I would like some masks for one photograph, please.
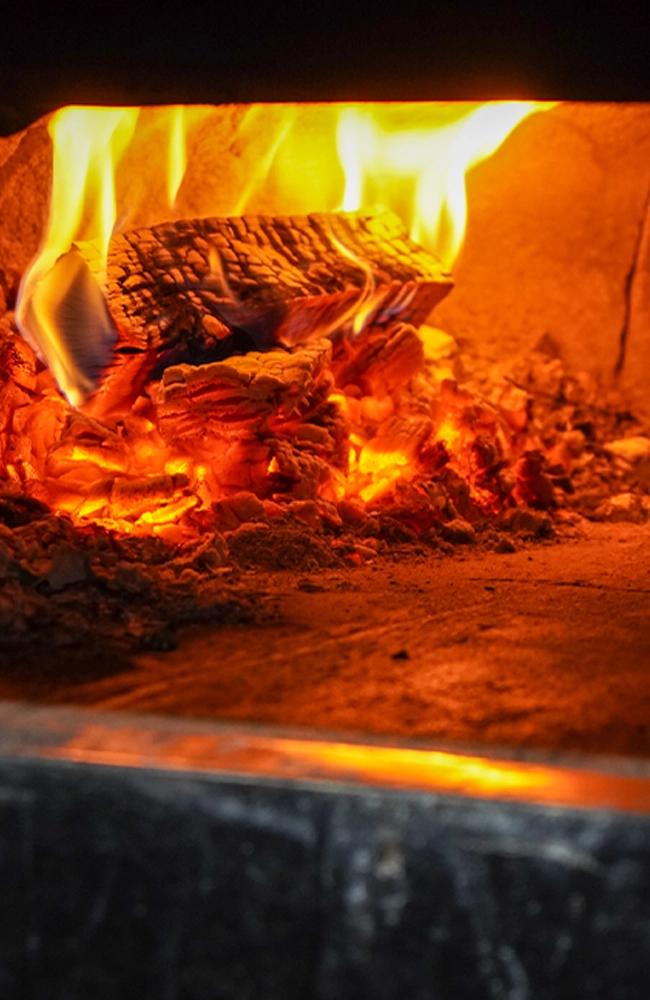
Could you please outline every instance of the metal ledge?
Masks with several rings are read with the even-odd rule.
[[[168,998],[358,1000],[434,998],[552,997],[556,1000],[618,996],[645,1000],[650,973],[650,767],[644,762],[482,752],[161,718],[1,703],[0,718],[0,990],[3,999]]]
[[[589,808],[650,813],[650,762],[537,752],[454,748],[420,742],[292,731],[254,725],[176,719],[60,707],[46,708],[17,703],[0,703],[0,757],[173,771],[246,781],[298,782],[305,785],[366,789],[372,787],[573,808]]]

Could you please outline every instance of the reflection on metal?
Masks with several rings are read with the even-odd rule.
[[[460,752],[421,745],[401,746],[390,740],[329,737],[284,732],[261,727],[103,713],[78,709],[36,707],[0,702],[0,758],[43,759],[73,763],[211,774],[231,780],[309,783],[323,787],[376,787],[548,805],[611,809],[644,813],[650,812],[650,765],[645,762],[554,756],[551,762],[540,753],[516,760],[507,758],[507,751],[490,757],[486,751]]]

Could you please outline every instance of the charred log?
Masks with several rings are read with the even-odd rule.
[[[164,439],[175,446],[202,450],[221,487],[243,489],[265,493],[290,492],[290,485],[307,483],[293,495],[314,495],[317,485],[331,476],[330,464],[343,468],[347,462],[347,428],[338,411],[327,399],[333,381],[330,371],[331,345],[326,339],[288,352],[278,349],[263,353],[255,352],[226,361],[195,366],[184,363],[165,370],[156,398],[157,425]],[[274,459],[277,475],[269,477],[269,468]]]
[[[240,436],[265,427],[272,418],[280,414],[286,419],[298,413],[318,390],[320,400],[331,386],[329,370],[330,344],[322,340],[290,353],[278,350],[261,353],[255,352],[226,361],[196,366],[185,364],[170,367],[164,372],[157,396],[158,427],[167,441],[199,440],[229,434]]]
[[[424,360],[423,345],[414,327],[405,323],[399,322],[383,327],[374,325],[366,328],[356,339],[344,338],[337,346],[333,366],[337,387],[344,389],[352,385],[358,387],[363,394],[381,397],[405,385],[421,368]]]
[[[162,349],[194,344],[199,352],[216,347],[236,330],[246,330],[261,349],[275,342],[290,344],[316,339],[343,327],[361,312],[364,321],[380,326],[399,320],[418,326],[452,287],[452,279],[434,256],[412,241],[398,216],[386,211],[349,214],[315,214],[311,216],[218,218],[182,220],[116,235],[110,244],[108,260],[108,306],[119,330],[118,351]]]

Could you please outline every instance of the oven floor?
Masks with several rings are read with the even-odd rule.
[[[281,725],[486,744],[650,756],[650,531],[645,526],[590,526],[588,536],[576,541],[525,547],[512,554],[463,553],[455,556],[416,556],[340,572],[248,574],[251,587],[271,609],[266,625],[187,630],[176,651],[117,657],[99,652],[43,655],[30,663],[23,657],[0,661],[0,697],[50,703],[79,704],[109,709],[260,722]]]

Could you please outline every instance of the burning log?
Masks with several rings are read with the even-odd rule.
[[[325,339],[290,353],[278,350],[265,353],[253,352],[224,361],[201,365],[182,364],[165,369],[156,402],[159,430],[167,441],[196,441],[209,437],[223,437],[227,432],[239,436],[252,429],[261,430],[273,416],[281,414],[287,419],[313,401],[315,392],[320,402],[333,384],[329,373],[330,345]]]
[[[345,340],[341,342],[333,367],[337,386],[343,389],[350,386],[357,386],[364,394],[380,398],[404,385],[421,369],[424,358],[423,345],[414,327],[406,323],[398,322],[386,327],[374,326],[367,327],[354,341]]]
[[[182,220],[120,234],[112,239],[108,256],[108,305],[119,331],[117,350],[159,350],[182,344],[202,351],[229,337],[233,329],[244,329],[261,348],[275,341],[290,345],[324,336],[354,322],[357,333],[367,321],[381,327],[398,319],[418,326],[452,287],[452,279],[435,257],[411,240],[400,219],[389,211],[346,214],[315,214],[310,216],[218,218]],[[93,251],[83,248],[89,259]]]
[[[327,400],[333,382],[330,371],[331,345],[326,339],[286,352],[279,349],[265,353],[254,352],[222,362],[200,365],[182,364],[165,369],[156,399],[157,425],[167,443],[204,451],[205,459],[213,468],[221,485],[263,491],[271,461],[275,460],[278,489],[287,483],[310,482],[314,496],[317,484],[331,477],[328,462],[341,467],[347,462],[347,428]]]

